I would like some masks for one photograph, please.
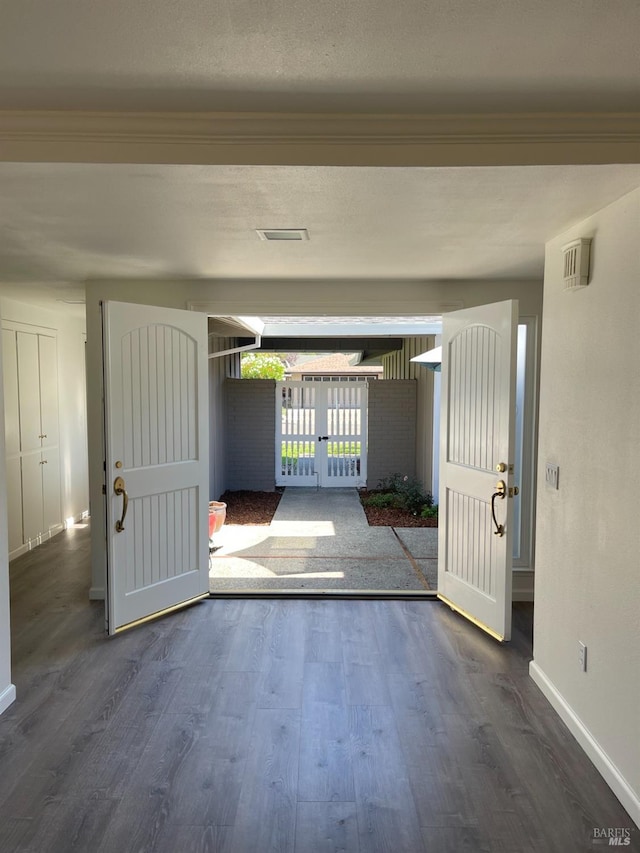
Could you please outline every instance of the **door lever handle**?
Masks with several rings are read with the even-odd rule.
[[[329,436],[327,435],[323,436],[318,436],[318,441],[327,441],[329,440]]]
[[[120,519],[116,521],[116,532],[122,532],[125,530],[124,523],[128,508],[128,496],[125,485],[125,482],[123,478],[119,476],[114,480],[114,493],[118,496],[123,495],[123,502],[122,515]]]
[[[491,501],[491,509],[493,522],[495,526],[494,534],[500,537],[504,536],[504,525],[498,523],[495,512],[495,502],[496,498],[505,499],[506,485],[504,481],[500,480],[496,485],[496,490],[492,496]]]

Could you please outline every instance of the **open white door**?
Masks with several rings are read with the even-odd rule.
[[[208,594],[208,515],[207,322],[205,314],[125,303],[109,302],[103,303],[103,339],[105,378],[106,485],[107,495],[107,624],[109,635],[147,618],[184,605]]]
[[[441,599],[500,640],[509,640],[511,633],[512,581],[513,456],[515,423],[515,393],[518,302],[508,301],[449,313],[443,317],[442,396],[441,404],[438,594]]]

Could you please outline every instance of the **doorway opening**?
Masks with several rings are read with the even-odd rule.
[[[384,369],[381,381],[338,383],[335,377],[324,377],[325,381],[288,380],[274,385],[275,431],[274,452],[275,486],[289,490],[377,486],[379,480],[397,472],[407,477],[422,476],[424,485],[438,503],[438,464],[440,375],[410,361],[415,355],[439,342],[441,316],[384,319],[395,327],[376,343],[380,350],[376,359],[365,353],[365,363],[378,362]],[[438,528],[386,528],[390,541],[383,543],[381,529],[369,528],[363,538],[372,546],[359,551],[378,567],[378,578],[368,575],[366,590],[359,575],[356,584],[348,580],[347,572],[328,565],[328,558],[354,556],[357,538],[344,550],[339,537],[317,531],[304,535],[301,525],[294,531],[288,507],[285,517],[276,516],[273,530],[235,531],[228,525],[217,541],[221,544],[212,557],[212,592],[289,590],[321,593],[341,588],[363,592],[415,586],[416,594],[433,594],[437,587]],[[531,524],[533,477],[533,425],[535,390],[535,318],[521,318],[518,347],[516,476],[521,495],[515,520],[514,565],[521,574],[514,586],[526,599],[532,586]],[[382,318],[278,318],[273,327],[284,321],[297,342],[310,339],[312,351],[326,350],[327,332],[332,323],[339,326],[343,350],[352,349],[367,322],[368,347],[372,349],[371,326],[382,327]],[[415,399],[413,413],[406,400],[396,400],[382,413],[374,407],[383,390],[393,383],[414,385]],[[268,316],[262,342],[267,352],[293,349],[292,340],[280,334],[272,342]],[[402,585],[385,566],[392,566],[394,557],[406,561],[411,581]],[[411,436],[402,439],[399,432],[414,417]],[[322,342],[311,334],[314,322],[326,334]],[[412,458],[398,456],[398,444],[411,448]],[[334,523],[331,518],[317,516],[313,521]],[[380,432],[386,435],[387,448],[379,443]],[[254,407],[251,420],[260,418]],[[398,339],[388,341],[393,331]],[[369,412],[373,404],[373,423]]]

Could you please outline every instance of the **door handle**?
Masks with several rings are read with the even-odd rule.
[[[323,436],[318,436],[318,441],[327,441],[329,440],[329,436],[327,435]]]
[[[119,476],[114,480],[114,493],[118,496],[123,495],[123,502],[122,515],[120,519],[116,521],[116,532],[122,532],[125,530],[124,523],[128,508],[128,496],[125,485],[125,482],[123,478]]]
[[[504,499],[506,492],[506,483],[501,479],[496,485],[496,490],[492,496],[491,501],[491,509],[493,522],[495,526],[494,534],[500,537],[504,536],[504,525],[498,523],[495,512],[495,502],[496,498]]]

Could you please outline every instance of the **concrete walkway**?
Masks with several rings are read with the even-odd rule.
[[[284,493],[270,526],[225,525],[214,540],[218,548],[210,558],[210,589],[212,593],[237,590],[242,592],[305,591],[423,591],[436,588],[437,572],[437,528],[403,528],[369,527],[355,489],[288,488]]]

